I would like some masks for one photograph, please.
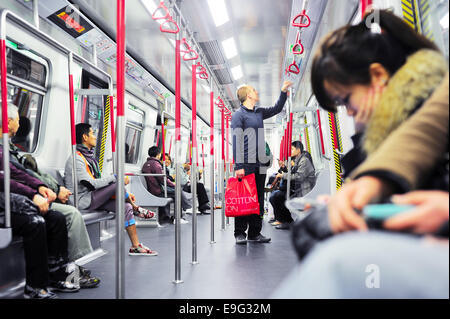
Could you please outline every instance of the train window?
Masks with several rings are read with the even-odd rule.
[[[12,138],[12,142],[22,151],[27,152],[34,152],[38,142],[38,138],[43,102],[46,91],[45,87],[47,74],[47,67],[42,63],[7,46],[7,64],[8,100],[18,106],[20,126],[16,136]]]
[[[31,82],[40,86],[45,86],[46,76],[47,74],[46,67],[42,64],[24,55],[17,51],[7,48],[7,71],[8,75],[12,75],[21,79]]]
[[[126,152],[125,161],[126,163],[135,164],[137,163],[139,157],[140,143],[144,125],[144,112],[143,112],[132,105],[129,105],[127,116],[127,120],[125,136],[126,144]]]
[[[8,100],[18,106],[19,110],[19,121],[20,127],[15,136],[11,140],[21,151],[28,152],[33,152],[36,148],[37,144],[42,108],[42,104],[44,95],[34,92],[19,85],[12,84],[8,84]]]
[[[81,99],[80,104],[77,110],[76,121],[78,123],[89,123],[96,134],[97,140],[97,144],[94,150],[94,153],[97,159],[99,159],[104,128],[104,119],[106,101],[104,96],[82,96]],[[84,70],[82,72],[82,89],[103,89],[107,88],[107,83],[97,78],[88,72]]]

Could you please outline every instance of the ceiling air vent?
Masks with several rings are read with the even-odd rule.
[[[220,65],[225,63],[226,62],[223,56],[222,51],[220,47],[218,42],[215,40],[211,41],[205,42],[199,42],[203,52],[204,52],[208,63],[208,65]]]
[[[227,68],[221,68],[223,69],[219,69],[213,70],[213,71],[216,77],[221,85],[232,84],[233,82],[230,73]]]

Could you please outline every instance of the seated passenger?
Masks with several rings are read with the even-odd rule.
[[[199,207],[198,208],[201,214],[210,214],[209,210],[211,209],[209,205],[209,200],[204,184],[200,182],[197,182],[197,195]],[[183,191],[190,193],[191,193],[191,184],[190,180],[191,170],[191,166],[187,163],[184,168],[185,171],[187,175],[188,179],[187,183],[183,186]],[[200,172],[198,172],[198,180],[200,180]]]
[[[367,73],[369,84],[356,79],[350,61],[347,66],[341,66],[341,71],[348,75],[344,78],[355,83],[348,85],[331,85],[329,89],[336,88],[345,89],[354,99],[347,99],[349,112],[361,123],[366,123],[362,145],[368,158],[350,175],[356,180],[347,183],[329,200],[325,209],[316,210],[295,227],[294,238],[297,253],[302,258],[313,248],[316,243],[338,233],[356,230],[364,231],[368,229],[367,223],[356,211],[361,209],[370,202],[381,202],[389,200],[390,195],[418,189],[440,189],[448,192],[448,122],[449,116],[448,83],[448,68],[444,59],[432,43],[414,31],[400,19],[385,11],[380,11],[380,24],[382,33],[373,33],[365,24],[365,18],[358,26],[347,26],[335,32],[325,41],[315,59],[313,72],[319,72],[327,78],[336,72],[336,66],[324,65],[332,61],[343,61],[334,56],[344,54],[341,50],[358,52],[365,67],[360,69],[362,73]],[[316,79],[313,83],[314,91],[322,95],[318,102],[332,108],[332,97],[326,98],[330,92],[322,90],[321,79]],[[387,74],[384,65],[392,69]],[[392,55],[385,55],[388,49],[392,51]],[[387,128],[386,118],[391,119]],[[380,86],[387,86],[381,91]],[[366,40],[371,38],[370,45]]]
[[[21,150],[21,151],[28,152],[30,147],[30,141],[29,134],[31,131],[32,126],[31,122],[27,117],[21,116],[19,118],[19,125],[20,127],[12,139],[12,144],[14,144],[17,148]]]
[[[175,183],[171,182],[167,177],[159,176],[145,176],[148,191],[152,194],[159,197],[164,197],[164,178],[167,178],[167,196],[175,201]],[[148,153],[149,157],[142,167],[142,173],[151,174],[163,174],[163,166],[160,161],[161,153],[160,149],[156,146],[149,147]],[[170,203],[166,207],[159,209],[159,223],[162,224],[174,222],[174,218],[170,216]],[[188,200],[182,192],[181,197],[182,210],[184,211],[191,208]],[[184,224],[188,222],[182,217],[180,222]]]
[[[174,178],[175,173],[173,168],[172,165],[172,160],[169,154],[165,152],[166,173],[166,175],[169,181],[170,180],[171,182],[175,182],[175,176]]]
[[[449,212],[449,193],[440,191],[417,191],[393,197],[394,203],[404,205],[416,205],[414,209],[391,217],[384,221],[384,228],[391,231],[408,231],[415,235],[381,231],[361,232],[350,232],[320,243],[283,282],[272,297],[277,298],[360,298],[364,299],[371,298],[449,298],[449,247],[448,234]],[[429,236],[437,233],[446,239]],[[416,235],[426,235],[422,238]]]
[[[303,144],[299,141],[292,142],[291,151],[292,162],[291,165],[291,175],[290,196],[293,198],[298,197],[302,197],[311,191],[315,184],[315,171],[310,154],[304,150]],[[276,229],[289,229],[293,220],[290,212],[285,205],[287,189],[287,182],[288,174],[283,172],[278,174],[277,177],[282,179],[280,189],[272,193],[269,200],[273,207],[274,211],[274,217],[280,224],[275,223]]]
[[[63,186],[59,185],[53,177],[47,174],[42,174],[38,169],[35,159],[29,154],[21,157],[16,146],[10,142],[10,159],[16,167],[26,172],[30,175],[38,179],[48,186],[56,195],[56,199],[51,206],[52,209],[61,213],[65,216],[68,235],[68,259],[72,262],[92,252],[93,251],[84,221],[80,212],[74,206],[66,205],[69,196],[71,192]],[[100,282],[100,278],[90,277],[90,271],[83,267],[79,266],[81,276],[79,284],[81,288],[91,288],[97,286]],[[18,130],[20,123],[18,117],[17,106],[10,104],[8,115],[10,118],[9,135],[13,137]]]
[[[80,123],[76,125],[76,137],[77,147],[76,166],[78,189],[78,204],[80,209],[89,211],[104,210],[115,212],[116,208],[114,197],[116,193],[116,178],[113,174],[106,176],[102,176],[92,148],[96,147],[96,137],[90,125],[86,123]],[[133,194],[125,193],[125,199],[126,199],[124,216],[125,218],[125,228],[131,242],[132,246],[129,250],[129,255],[136,256],[156,256],[158,253],[140,243],[138,238],[133,210],[152,219],[154,214],[135,205],[135,199]],[[64,181],[69,190],[73,191],[72,166],[72,158],[66,160]],[[129,179],[125,177],[125,184],[129,184]]]
[[[26,263],[26,277],[25,298],[52,298],[56,296],[48,291],[46,287],[51,287],[53,291],[70,292],[75,292],[79,290],[77,279],[72,273],[76,270],[74,265],[69,264],[67,246],[68,239],[65,216],[49,208],[50,204],[55,200],[56,196],[49,188],[39,180],[19,169],[10,162],[11,220],[13,233],[24,237],[24,244]],[[4,212],[4,172],[0,171],[0,210]],[[18,116],[14,119],[9,118],[9,126],[18,126]],[[17,110],[14,105],[8,107],[9,114],[13,114]],[[3,146],[0,142],[0,162],[3,163]],[[0,140],[2,137],[2,130],[0,130]]]

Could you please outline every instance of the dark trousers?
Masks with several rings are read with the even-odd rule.
[[[199,204],[199,207],[201,207],[209,202],[209,197],[208,199],[207,193],[205,187],[203,183],[198,182],[197,185],[197,196]],[[186,184],[183,188],[184,191],[190,193],[191,193],[191,186],[190,184]]]
[[[278,190],[275,190],[271,195],[269,199],[270,202],[273,207],[274,211],[274,218],[278,221],[282,223],[289,223],[293,221],[290,211],[286,208],[285,204],[286,198],[286,193],[282,191]]]
[[[255,214],[246,216],[235,217],[235,225],[234,236],[236,237],[239,235],[245,235],[248,227],[248,237],[255,237],[260,234],[262,227],[262,220],[264,213],[264,191],[266,176],[266,174],[260,174],[259,167],[252,169],[245,169],[246,175],[255,174],[255,178],[259,204],[260,208],[260,214],[258,215]]]
[[[48,286],[49,278],[56,281],[65,280],[65,268],[68,258],[67,246],[68,242],[66,223],[64,215],[56,211],[49,211],[43,217],[35,213],[24,212],[18,213],[12,212],[11,219],[13,234],[19,236],[23,237],[24,252],[26,265],[26,284],[34,288],[45,288]]]

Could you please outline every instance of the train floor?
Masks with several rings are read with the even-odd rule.
[[[198,215],[198,264],[192,265],[192,232],[191,215],[187,215],[190,224],[181,224],[181,284],[174,284],[175,272],[175,225],[170,225],[160,228],[138,227],[138,234],[141,242],[159,252],[159,256],[130,256],[126,253],[125,262],[125,297],[132,299],[261,299],[269,298],[275,289],[298,262],[291,243],[290,232],[286,230],[278,230],[268,224],[266,215],[263,224],[262,234],[273,239],[269,244],[250,243],[243,245],[236,245],[233,233],[234,227],[234,219],[230,217],[230,223],[223,232],[221,229],[220,210],[215,211],[215,243],[210,245],[210,215]],[[84,265],[102,280],[98,288],[82,289],[76,293],[58,293],[60,299],[104,299],[115,298],[115,237],[102,241],[102,247],[108,253]],[[114,223],[110,223],[109,231],[114,231]],[[130,247],[127,236],[126,250]]]

